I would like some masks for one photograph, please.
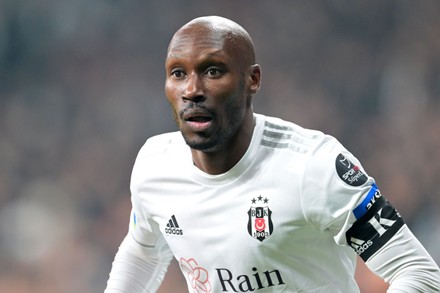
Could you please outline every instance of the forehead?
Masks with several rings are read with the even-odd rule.
[[[232,57],[237,48],[235,48],[232,33],[210,27],[193,26],[179,30],[174,36],[169,45],[167,57],[167,61],[172,59],[200,58],[205,57],[216,56],[226,58]]]

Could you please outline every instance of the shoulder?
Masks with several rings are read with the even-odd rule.
[[[190,152],[180,132],[169,132],[150,137],[140,149],[133,167],[133,174],[139,173],[144,174],[157,173],[161,170],[165,170],[171,166],[177,166]]]
[[[190,152],[180,132],[171,132],[154,136],[148,139],[141,148],[136,158],[132,172],[132,184],[136,184],[150,178],[154,178],[166,174],[170,169],[177,168],[182,165],[190,154]]]
[[[294,123],[274,117],[264,116],[264,127],[261,145],[268,147],[289,149],[297,152],[306,154],[311,152],[322,144],[327,140],[331,139],[331,137],[318,130],[304,128]]]
[[[181,133],[176,131],[177,132],[170,132],[157,135],[148,138],[138,153],[137,160],[141,160],[146,158],[160,156],[177,152],[181,151],[186,145],[182,136]]]

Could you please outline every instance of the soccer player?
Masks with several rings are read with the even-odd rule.
[[[359,292],[354,276],[356,256],[360,256],[370,269],[390,284],[388,292],[440,292],[440,272],[438,266],[409,229],[400,215],[381,193],[373,178],[366,173],[357,159],[334,138],[319,131],[305,129],[293,123],[253,113],[252,98],[260,89],[261,67],[256,63],[253,43],[248,33],[237,23],[221,17],[209,16],[194,19],[179,29],[172,38],[167,51],[165,91],[180,131],[151,137],[141,149],[134,165],[131,182],[132,202],[129,230],[116,255],[105,292],[154,292],[159,288],[171,259],[175,256],[186,279],[189,292]]]

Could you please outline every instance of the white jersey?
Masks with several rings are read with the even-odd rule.
[[[179,132],[163,134],[149,139],[138,155],[133,172],[131,186],[133,207],[130,228],[130,233],[138,244],[166,254],[170,250],[177,260],[186,279],[189,292],[359,292],[354,279],[356,251],[367,261],[379,248],[379,241],[368,240],[355,230],[349,231],[355,221],[367,213],[376,200],[381,198],[373,179],[366,174],[356,159],[334,138],[317,131],[307,130],[289,122],[278,119],[255,114],[256,125],[249,148],[240,161],[226,173],[219,175],[208,175],[194,166],[190,150]],[[390,211],[383,219],[364,221],[376,232],[382,243],[404,225],[398,213]],[[387,236],[387,229],[395,231]],[[383,211],[384,203],[378,208]]]

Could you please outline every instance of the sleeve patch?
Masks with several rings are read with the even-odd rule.
[[[360,186],[367,182],[368,178],[361,169],[360,167],[352,163],[347,157],[342,154],[339,154],[336,159],[335,164],[337,173],[340,179],[350,186]]]
[[[376,252],[388,242],[399,230],[405,224],[401,216],[384,197],[379,197],[361,218],[355,222],[351,228],[347,231],[346,236],[347,242],[365,262]]]

